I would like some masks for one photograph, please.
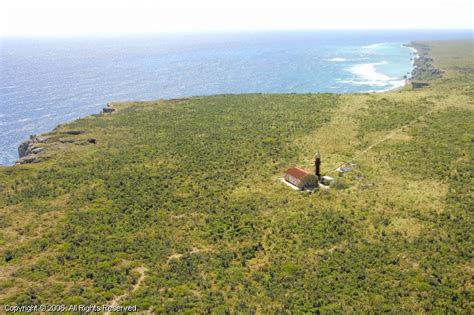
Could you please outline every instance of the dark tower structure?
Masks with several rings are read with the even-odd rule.
[[[315,174],[318,179],[318,181],[321,181],[321,174],[320,169],[321,163],[321,159],[319,151],[318,150],[315,156]]]

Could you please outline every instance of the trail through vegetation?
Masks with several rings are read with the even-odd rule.
[[[126,300],[130,293],[137,291],[141,284],[145,279],[145,273],[147,270],[147,268],[142,266],[135,269],[133,270],[139,273],[139,277],[136,283],[129,292],[127,292],[121,295],[116,297],[111,301],[109,305],[113,307],[118,306],[119,306],[121,301]],[[105,312],[104,315],[110,315],[110,312]]]
[[[345,162],[341,164],[336,168],[331,172],[334,172],[338,170],[338,169],[348,163],[351,164],[359,157],[364,154],[371,150],[375,147],[384,142],[390,139],[400,132],[404,131],[411,126],[416,123],[420,122],[425,116],[430,114],[434,112],[435,111],[430,111],[428,112],[423,114],[419,116],[405,125],[401,127],[399,127],[389,133],[384,137],[376,142],[372,144],[363,150],[358,152],[353,156],[352,157],[350,161]]]

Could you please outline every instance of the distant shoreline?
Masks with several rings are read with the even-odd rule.
[[[416,71],[417,65],[416,60],[420,58],[418,48],[413,44],[417,42],[411,42],[406,44],[402,44],[402,47],[408,48],[411,52],[412,50],[412,55],[411,59],[413,67],[411,73],[410,71],[410,76],[405,79],[403,85],[399,86],[395,86],[395,87],[380,91],[374,91],[374,93],[383,93],[399,91],[405,88],[410,83],[413,76]]]
[[[445,72],[435,67],[433,59],[430,55],[431,46],[420,41],[413,41],[408,45],[417,51],[417,58],[414,59],[414,68],[412,72],[411,79],[410,77],[411,82],[425,83],[430,80],[440,78],[443,74]]]
[[[372,91],[350,92],[338,92],[334,93],[330,92],[328,93],[336,94],[369,93],[380,93],[391,92],[403,89],[410,82],[408,78],[402,83],[404,84],[394,86],[384,90],[378,91]],[[417,48],[409,45],[411,45],[411,43],[407,44],[403,44],[404,47],[414,50],[414,54],[418,54]],[[3,164],[4,166],[13,165],[20,161],[17,159],[8,164]],[[293,92],[289,92],[287,93],[262,93],[265,94],[296,94]],[[412,62],[413,66],[412,73],[414,73],[417,66],[414,62]],[[91,114],[76,118],[79,119],[93,115],[98,113],[91,113]],[[23,144],[29,140],[20,142],[21,143],[17,144],[17,148]],[[38,134],[44,134],[50,131],[46,131]],[[326,93],[324,92],[310,92],[313,93]],[[73,120],[64,124],[66,124],[75,121]],[[233,93],[222,93],[225,94],[235,94]],[[249,94],[247,93],[236,93],[239,94]],[[175,99],[173,98],[162,98],[165,99]],[[56,126],[63,124],[64,123],[60,123]],[[304,93],[298,93],[301,94],[306,94]],[[148,100],[153,100],[152,98]],[[249,93],[252,94],[254,93]]]

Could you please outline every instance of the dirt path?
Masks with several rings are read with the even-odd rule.
[[[119,296],[117,296],[111,301],[109,305],[112,306],[118,306],[120,302],[128,297],[130,293],[135,292],[139,287],[144,280],[145,278],[145,273],[147,270],[147,268],[142,266],[135,269],[133,269],[141,275],[136,283],[129,292],[127,292]],[[105,312],[104,315],[110,315],[111,313],[109,312]]]
[[[192,247],[192,250],[187,253],[190,254],[195,254],[203,252],[209,252],[214,250],[210,247],[199,248],[193,247]],[[168,257],[167,262],[168,264],[171,260],[175,259],[179,259],[185,254],[181,254],[178,253],[174,254],[173,254]]]
[[[347,163],[351,163],[352,162],[360,156],[366,153],[378,145],[390,139],[398,133],[411,126],[428,115],[434,112],[436,110],[432,110],[425,113],[419,116],[413,120],[406,124],[398,128],[393,130],[390,133],[380,140],[372,144],[365,149],[356,153],[352,158],[350,162],[345,162],[343,163],[337,168],[333,170],[333,172],[338,170],[338,168],[343,166]]]

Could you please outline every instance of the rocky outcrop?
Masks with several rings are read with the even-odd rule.
[[[414,68],[412,72],[411,79],[412,82],[417,81],[427,81],[439,78],[445,73],[442,70],[438,69],[434,66],[434,61],[429,55],[430,50],[431,52],[431,47],[422,43],[413,42],[406,46],[415,48],[417,51],[418,57],[414,59]]]
[[[31,142],[32,141],[28,140],[23,142],[19,145],[18,150],[19,158],[21,158],[29,154],[28,149],[29,146]]]
[[[413,90],[414,89],[418,89],[429,86],[429,84],[425,82],[411,82]]]
[[[72,139],[59,138],[58,141],[62,143],[74,143],[75,141],[76,140]]]
[[[67,130],[69,131],[64,131],[63,134],[73,135],[77,135],[82,134],[85,132],[81,130]]]
[[[39,147],[32,149],[31,152],[33,154],[38,154],[43,152],[44,150],[43,148]]]
[[[37,145],[40,143],[44,143],[47,142],[49,138],[43,136],[31,135],[29,139],[21,143],[18,147],[18,151],[19,159],[16,164],[35,163],[45,158],[43,155],[45,149]],[[67,137],[62,138],[58,138],[54,140],[64,144],[74,143],[75,144],[97,144],[97,138],[79,139],[71,139],[72,137]],[[72,130],[60,131],[65,125],[59,124],[56,128],[52,129],[58,133],[56,134],[69,135],[78,135],[86,133],[82,130]],[[109,102],[103,110],[104,113],[111,113],[115,111],[115,110]]]
[[[48,141],[48,138],[40,136],[32,135],[31,135],[29,140],[27,140],[23,142],[19,145],[18,150],[19,158],[22,158],[31,154],[38,154],[44,151],[43,150],[43,149],[36,146],[37,143],[44,143]]]
[[[102,109],[102,112],[105,113],[111,113],[115,111],[115,109],[110,107],[106,107]]]
[[[107,103],[107,106],[102,109],[102,113],[113,113],[116,109],[112,107],[112,104],[111,103]]]
[[[18,164],[32,163],[39,162],[41,154],[44,152],[44,148],[38,146],[38,144],[47,142],[48,138],[43,136],[31,135],[29,140],[27,140],[21,143],[18,148],[19,159]]]
[[[27,164],[40,162],[41,160],[38,156],[34,155],[29,155],[21,158],[17,163],[18,164]]]

